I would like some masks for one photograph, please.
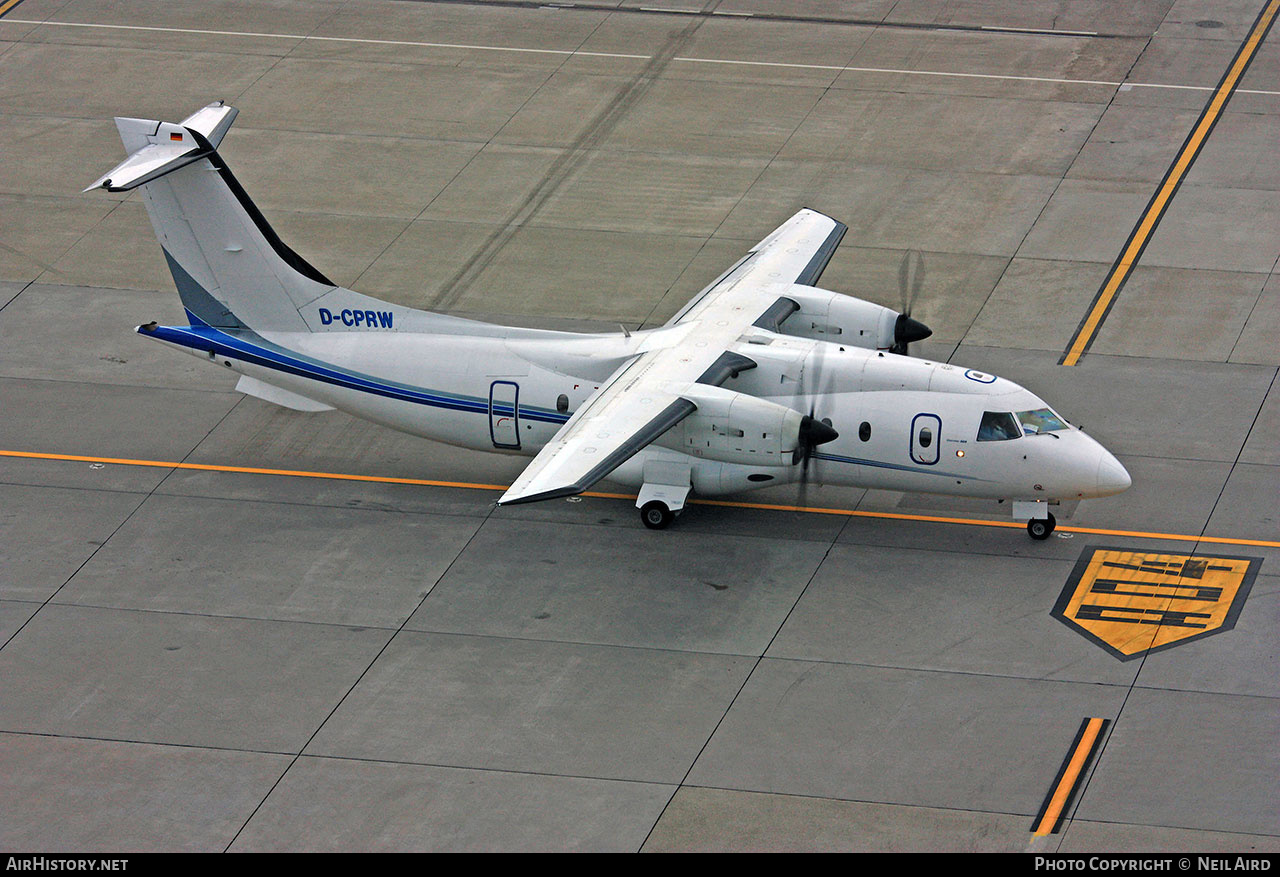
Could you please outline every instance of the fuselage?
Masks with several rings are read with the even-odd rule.
[[[815,286],[848,227],[809,207],[798,210],[695,296],[661,328],[616,334],[580,334],[496,326],[379,300],[336,284],[280,240],[217,151],[238,112],[219,101],[176,123],[121,117],[115,120],[128,156],[89,187],[118,192],[139,189],[189,320],[189,326],[142,325],[137,331],[242,374],[237,390],[301,411],[336,409],[413,434],[467,448],[535,456],[497,502],[505,505],[578,495],[605,478],[638,488],[636,502],[646,527],[662,530],[682,508],[690,492],[718,496],[807,478],[834,484],[1008,499],[1034,539],[1047,538],[1054,524],[1044,502],[1108,495],[1127,488],[1129,477],[1114,457],[1018,385],[972,370],[895,355],[931,333],[907,313]]]
[[[840,435],[816,449],[804,472],[818,483],[1014,500],[1069,500],[1110,495],[1129,487],[1127,472],[1100,444],[1063,420],[1036,395],[1010,381],[958,366],[756,329],[732,347],[758,365],[726,381],[723,388],[776,402],[828,422]],[[584,335],[474,324],[478,332],[441,334],[408,332],[238,332],[205,327],[146,327],[139,331],[267,384],[397,430],[458,446],[501,453],[535,455],[619,366],[676,329],[668,328],[625,334]],[[639,488],[647,461],[664,458],[690,463],[693,491],[707,496],[734,493],[797,480],[803,468],[789,460],[728,463],[675,429],[614,471],[609,480]]]

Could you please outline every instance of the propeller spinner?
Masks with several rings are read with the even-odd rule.
[[[824,421],[815,419],[812,415],[806,415],[802,418],[799,430],[799,443],[793,454],[793,464],[806,463],[816,447],[839,438],[839,433],[830,425]]]
[[[896,319],[894,331],[894,343],[891,348],[891,352],[903,355],[907,355],[907,344],[926,339],[932,335],[932,331],[924,324],[910,317],[909,313],[902,313]]]

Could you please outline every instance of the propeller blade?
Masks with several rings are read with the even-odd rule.
[[[901,312],[910,316],[917,296],[923,287],[924,279],[924,265],[923,258],[919,252],[914,250],[907,250],[899,267],[899,283],[902,302]]]
[[[930,337],[932,332],[926,325],[910,317],[916,298],[924,284],[924,265],[922,256],[916,251],[910,250],[905,253],[899,268],[899,282],[902,301],[902,310],[895,323],[894,342],[890,348],[891,352],[900,355],[908,355],[908,344]]]
[[[819,420],[814,412],[820,398],[824,398],[830,390],[830,377],[825,374],[824,363],[828,342],[818,341],[814,347],[812,355],[804,372],[808,381],[807,394],[809,402],[807,414],[802,416],[798,431],[797,445],[792,457],[792,463],[799,467],[798,488],[798,506],[808,507],[809,467],[816,447],[836,439],[839,434],[831,425],[829,420]],[[802,410],[797,404],[796,409]]]

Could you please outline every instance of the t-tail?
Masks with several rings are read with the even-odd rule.
[[[230,170],[217,150],[239,111],[220,102],[205,107],[178,123],[129,118],[115,120],[129,157],[84,190],[102,188],[115,192],[139,189],[191,325],[229,332],[317,332],[355,330],[394,331],[424,312],[391,305],[338,286],[289,247],[275,233]]]

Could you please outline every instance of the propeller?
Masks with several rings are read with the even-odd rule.
[[[908,344],[930,337],[933,333],[927,326],[911,317],[911,313],[916,297],[923,285],[925,273],[923,259],[919,252],[910,250],[905,253],[899,268],[899,283],[903,304],[901,312],[895,321],[894,342],[889,350],[894,354],[908,355]]]
[[[810,413],[802,418],[799,430],[799,443],[793,454],[793,464],[803,466],[802,471],[807,471],[808,464],[815,448],[819,445],[827,443],[838,438],[839,434],[826,420],[818,420]]]
[[[815,448],[838,438],[839,434],[827,419],[817,419],[815,412],[817,399],[829,388],[823,384],[823,358],[828,342],[818,341],[815,345],[811,371],[813,379],[810,385],[808,414],[803,416],[798,430],[798,442],[792,458],[793,465],[800,466],[800,486],[798,503],[802,507],[807,506],[807,492],[809,481],[809,467]],[[801,377],[801,390],[805,382],[803,371]]]

